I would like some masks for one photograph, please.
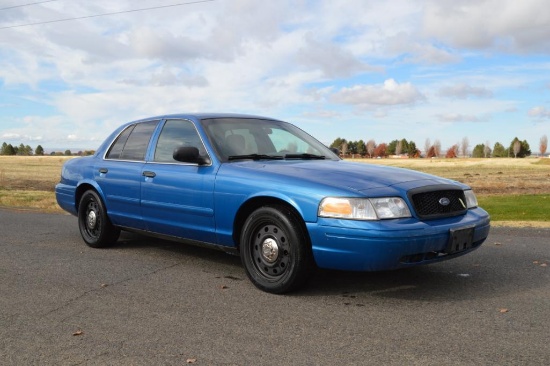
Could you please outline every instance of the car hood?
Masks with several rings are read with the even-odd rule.
[[[283,177],[286,182],[300,180],[340,188],[362,191],[391,186],[401,186],[404,190],[416,185],[410,182],[422,182],[422,185],[439,184],[448,184],[452,181],[431,175],[406,169],[361,163],[352,163],[344,161],[287,161],[248,161],[227,163],[234,168],[240,170],[251,170],[261,174],[264,179]]]

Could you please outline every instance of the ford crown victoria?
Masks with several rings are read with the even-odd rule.
[[[490,225],[489,214],[479,207],[475,195],[469,187],[461,183],[410,170],[344,161],[336,153],[292,124],[274,119],[247,115],[215,114],[179,114],[149,118],[124,124],[111,134],[93,156],[71,159],[64,164],[60,182],[56,187],[57,201],[62,208],[78,217],[78,225],[84,242],[91,247],[103,247],[117,242],[121,229],[168,239],[213,247],[239,254],[247,274],[254,285],[267,292],[284,293],[303,285],[315,267],[355,271],[389,270],[437,262],[461,256],[478,248],[488,236]]]

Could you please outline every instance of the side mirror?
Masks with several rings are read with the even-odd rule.
[[[329,148],[332,152],[338,156],[340,155],[340,153],[339,149],[332,147],[330,148]]]
[[[194,163],[200,165],[206,165],[211,163],[210,159],[200,156],[198,148],[190,146],[184,147],[178,147],[174,149],[173,156],[174,160],[181,162],[188,163]]]

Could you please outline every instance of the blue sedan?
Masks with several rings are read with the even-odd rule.
[[[446,260],[471,252],[480,246],[488,236],[490,225],[489,214],[478,206],[476,198],[470,187],[458,182],[404,169],[359,164],[342,161],[335,152],[292,124],[264,117],[226,114],[179,114],[154,117],[124,124],[112,133],[92,156],[69,160],[63,166],[60,183],[56,187],[57,202],[65,210],[78,217],[79,230],[85,243],[94,248],[108,246],[117,241],[121,230],[143,233],[152,236],[212,247],[239,254],[248,277],[259,289],[273,293],[285,293],[303,285],[315,266],[331,269],[362,271],[390,270]]]

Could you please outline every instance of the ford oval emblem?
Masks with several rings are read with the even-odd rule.
[[[445,197],[442,198],[438,200],[440,201],[438,201],[440,205],[444,206],[448,206],[451,202],[449,198]]]

